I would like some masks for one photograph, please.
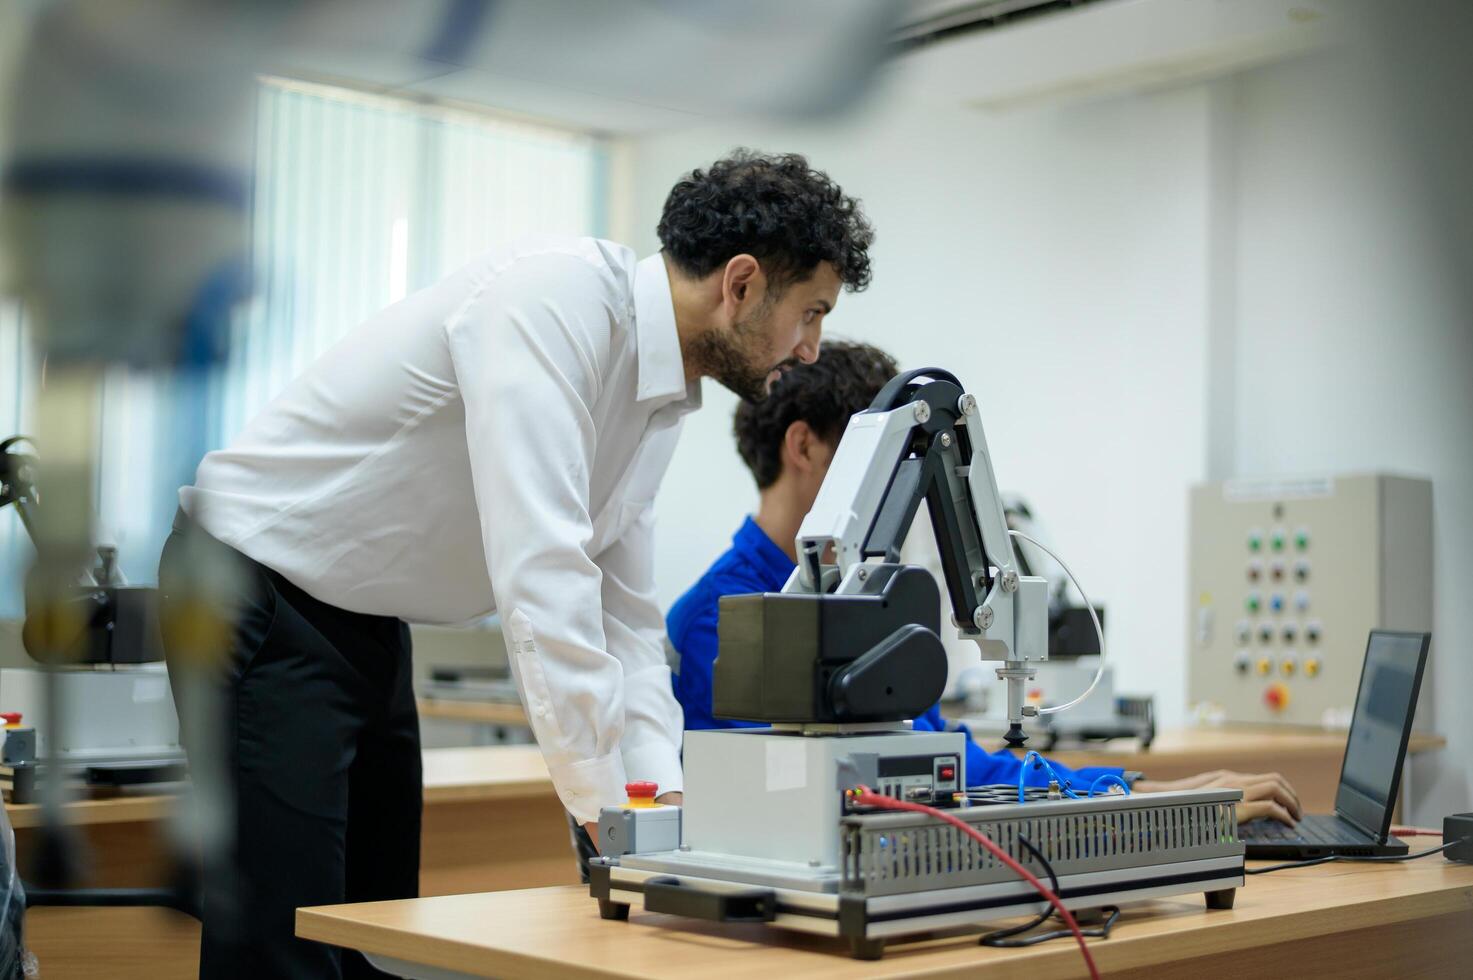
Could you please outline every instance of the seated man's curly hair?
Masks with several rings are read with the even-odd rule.
[[[680,270],[699,279],[722,267],[733,256],[745,253],[759,259],[776,295],[793,283],[808,279],[821,261],[832,263],[842,284],[850,291],[863,290],[871,280],[868,248],[875,236],[856,199],[847,196],[825,173],[812,169],[805,157],[797,154],[767,155],[740,148],[704,170],[695,169],[677,182],[667,198],[657,232],[664,250]]]
[[[838,340],[824,340],[818,360],[811,364],[799,364],[785,371],[762,402],[740,402],[735,412],[733,426],[740,454],[761,489],[770,487],[782,473],[782,446],[789,426],[796,421],[804,421],[821,440],[836,447],[852,415],[867,409],[884,385],[899,372],[895,361],[886,352],[867,344]]]

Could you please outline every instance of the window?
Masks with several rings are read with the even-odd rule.
[[[235,327],[231,359],[224,372],[217,445],[225,443],[285,385],[350,329],[376,311],[441,278],[490,244],[534,233],[598,235],[603,233],[604,148],[596,138],[563,130],[285,81],[266,81],[259,102],[255,237],[256,296]]]
[[[122,369],[108,371],[103,390],[98,491],[100,536],[118,545],[120,567],[131,582],[151,582],[176,504],[175,487],[190,479],[200,454],[227,442],[309,363],[370,314],[451,272],[486,246],[528,234],[604,235],[607,148],[594,136],[480,113],[368,95],[317,85],[266,78],[258,98],[252,262],[255,293],[235,316],[229,359],[204,383],[176,382]],[[0,301],[0,438],[26,430],[40,369],[18,306]],[[12,507],[0,513],[0,617],[21,612],[20,581],[32,550]],[[180,419],[195,422],[195,436],[181,440]]]

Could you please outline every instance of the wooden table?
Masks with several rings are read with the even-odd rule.
[[[759,926],[710,924],[634,910],[628,922],[602,921],[584,888],[554,888],[303,909],[297,915],[298,936],[362,950],[404,976],[450,980],[455,977],[548,978],[689,978],[694,976],[762,980],[859,980],[876,977],[976,977],[1033,980],[1082,976],[1082,961],[1073,941],[1059,941],[1021,950],[980,947],[974,937],[956,936],[891,946],[877,963],[849,959],[838,942]],[[1109,940],[1089,940],[1101,973],[1111,978],[1326,977],[1465,977],[1473,955],[1473,868],[1433,856],[1404,865],[1331,864],[1248,879],[1232,911],[1204,911],[1200,896],[1129,904]]]
[[[492,726],[527,727],[528,723],[524,709],[519,702],[512,702],[442,698],[421,695],[417,700],[417,707],[420,717]]]
[[[492,747],[425,750],[423,757],[425,797],[421,843],[421,895],[437,895],[570,883],[577,881],[564,813],[536,746]],[[154,908],[36,908],[27,915],[27,938],[48,977],[105,976],[112,978],[189,978],[197,975],[199,925],[190,917]],[[169,864],[163,832],[176,798],[157,794],[116,796],[68,803],[67,812],[90,852],[89,887],[157,886],[165,883]],[[29,874],[40,818],[38,804],[9,805],[23,875]]]
[[[1294,785],[1307,811],[1332,812],[1346,741],[1347,732],[1255,728],[1250,725],[1172,729],[1159,732],[1149,749],[1143,749],[1137,739],[1119,739],[1086,748],[1069,748],[1046,752],[1048,757],[1070,767],[1109,766],[1145,772],[1150,779],[1170,780],[1219,769],[1241,772],[1280,772]],[[520,704],[486,701],[419,698],[421,716],[493,726],[526,725],[525,715]],[[1440,735],[1414,732],[1407,751],[1411,755],[1436,750],[1447,744]],[[1002,748],[1001,738],[989,739],[987,722],[976,722],[971,729],[990,752]]]
[[[1111,766],[1144,772],[1147,778],[1169,780],[1214,770],[1281,773],[1294,786],[1307,812],[1332,812],[1348,733],[1227,726],[1175,729],[1160,731],[1149,749],[1142,749],[1137,739],[1118,739],[1085,749],[1061,749],[1044,753],[1048,758],[1073,768],[1088,766]],[[1447,742],[1441,735],[1414,732],[1408,746],[1408,755],[1441,749]],[[999,736],[995,744],[985,738],[986,728],[971,728],[991,752],[1003,747]],[[1403,790],[1409,774],[1404,769]]]

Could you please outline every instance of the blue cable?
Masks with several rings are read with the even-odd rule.
[[[1098,777],[1091,785],[1088,795],[1092,797],[1097,794],[1097,789],[1101,783],[1112,783],[1119,786],[1128,797],[1131,793],[1130,787],[1123,778],[1114,774],[1107,773]]]
[[[1029,759],[1035,760],[1035,768],[1044,768],[1052,780],[1060,785],[1063,794],[1069,798],[1079,798],[1078,794],[1072,791],[1070,781],[1061,777],[1055,769],[1036,751],[1029,750],[1023,758],[1018,783],[1018,803],[1026,803],[1025,790]]]

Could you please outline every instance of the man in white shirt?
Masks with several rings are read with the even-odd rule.
[[[658,226],[663,251],[640,261],[625,247],[594,239],[528,241],[496,250],[360,325],[285,389],[227,449],[209,453],[180,497],[181,511],[159,569],[166,607],[180,589],[186,537],[240,571],[228,671],[223,681],[228,771],[236,806],[236,849],[223,890],[236,896],[233,911],[204,903],[202,976],[309,977],[377,975],[359,955],[292,938],[297,906],[413,896],[417,889],[421,771],[406,622],[461,623],[499,612],[513,675],[560,798],[577,821],[595,822],[601,806],[623,802],[626,780],[654,780],[666,800],[679,800],[682,717],[671,691],[652,579],[652,502],[674,449],[682,418],[700,405],[700,378],[710,377],[747,399],[760,399],[783,365],[817,358],[822,323],[843,289],[867,286],[872,232],[857,203],[802,158],[738,152],[677,182]]]

